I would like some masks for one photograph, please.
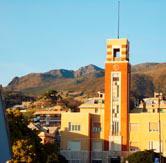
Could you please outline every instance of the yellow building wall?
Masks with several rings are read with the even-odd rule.
[[[61,150],[67,150],[68,146],[68,142],[71,141],[76,140],[80,140],[81,142],[81,150],[89,150],[90,146],[89,142],[90,140],[90,117],[89,113],[76,113],[72,112],[74,113],[62,113],[61,122],[61,127],[60,131],[61,137]],[[80,125],[80,131],[69,131],[68,127],[68,123],[70,122],[75,125]]]
[[[95,113],[95,109],[93,108],[80,108],[80,113],[89,113],[94,114]]]
[[[95,134],[92,133],[92,139],[94,134],[94,136],[95,138],[97,135],[98,139],[99,139],[99,138],[103,140],[104,138],[104,106],[103,104],[101,108],[101,106],[99,107],[95,107],[98,108],[98,112],[95,112],[95,108],[80,108],[80,113],[90,113],[91,123],[93,123],[97,122],[101,124],[100,127],[101,125],[101,132],[99,134]]]
[[[80,108],[80,113],[85,113],[98,114],[104,114],[104,106],[103,105],[100,107],[93,107],[89,108],[91,107],[84,108]],[[95,108],[98,109],[98,112],[95,112]]]
[[[104,111],[100,111],[103,113],[99,114],[91,114],[92,110],[92,109],[82,109],[82,111],[82,112],[77,113],[71,112],[73,113],[62,113],[61,122],[61,127],[60,131],[61,135],[61,150],[67,150],[68,144],[69,141],[78,140],[82,141],[81,142],[81,150],[90,150],[90,144],[92,147],[92,141],[102,141],[103,143],[104,135]],[[68,127],[69,123],[70,122],[75,125],[80,125],[80,131],[69,131]],[[100,123],[101,131],[99,132],[93,132],[93,124],[95,123]],[[94,112],[94,108],[93,107],[93,112]],[[86,112],[83,111],[84,110],[86,110]]]
[[[130,149],[134,147],[138,148],[138,150],[142,150],[149,149],[150,143],[153,141],[157,142],[158,144],[159,145],[159,113],[130,113],[129,117],[130,121],[129,129],[130,131]],[[162,144],[161,151],[165,156],[166,154],[166,113],[160,113],[161,126],[161,140]],[[157,130],[151,131],[150,130],[150,123],[153,124],[151,123],[157,124]],[[159,147],[158,145],[158,149]]]

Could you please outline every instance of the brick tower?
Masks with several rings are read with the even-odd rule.
[[[129,51],[129,43],[127,39],[108,39],[107,42],[107,54],[105,66],[105,104],[104,119],[105,117],[104,124],[104,139],[105,141],[104,146],[104,150],[106,151],[119,152],[126,151],[128,150],[129,142],[129,117],[128,113],[129,109],[129,98],[130,78],[130,74]]]

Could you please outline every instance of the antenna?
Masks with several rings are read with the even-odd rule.
[[[118,27],[117,31],[118,29],[117,33],[117,37],[119,40],[119,35],[120,23],[120,1],[118,1]]]

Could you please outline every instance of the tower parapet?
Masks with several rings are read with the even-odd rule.
[[[121,39],[108,39],[107,42],[107,55],[106,62],[115,61],[129,61],[129,41],[125,38]]]

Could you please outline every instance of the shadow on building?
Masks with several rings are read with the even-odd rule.
[[[77,133],[71,132],[66,128],[64,131],[61,131],[61,146],[60,151],[63,156],[71,163],[116,163],[120,163],[123,159],[123,157],[127,157],[128,155],[132,153],[127,152],[113,151],[104,151],[104,140],[100,138],[99,134],[92,134],[92,130],[91,132],[89,135],[89,136]],[[114,146],[122,146],[119,144],[114,144]],[[66,136],[67,138],[67,139],[65,138]],[[132,147],[135,148],[137,147]]]

